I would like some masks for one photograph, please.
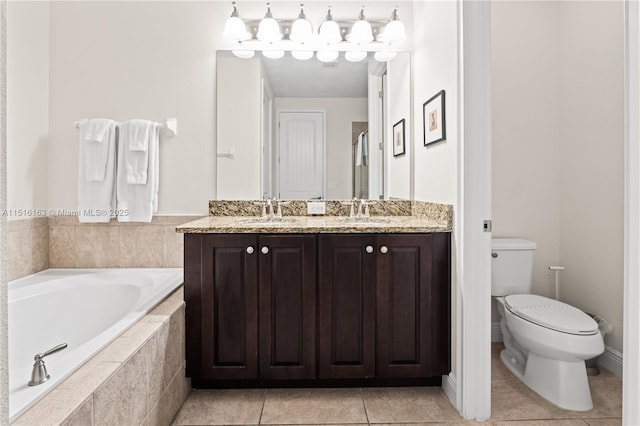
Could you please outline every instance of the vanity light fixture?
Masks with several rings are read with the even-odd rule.
[[[348,51],[346,52],[345,53],[345,59],[350,62],[359,62],[363,60],[367,57],[367,52],[365,51]]]
[[[235,1],[231,3],[233,4],[233,11],[230,17],[226,20],[225,25],[223,36],[227,39],[239,42],[247,40],[251,38],[251,34],[247,31],[245,23],[241,19],[237,10]]]
[[[380,62],[386,62],[390,61],[396,57],[397,56],[397,52],[389,51],[379,51],[374,53],[374,59]]]
[[[327,15],[324,22],[320,26],[318,30],[319,40],[326,44],[336,44],[342,41],[342,37],[340,31],[339,25],[337,23],[333,18],[330,5],[328,9]]]
[[[310,51],[298,50],[293,50],[295,51],[291,51],[291,55],[296,59],[301,60],[307,60],[312,58],[314,54],[314,52],[309,50]]]
[[[348,41],[355,44],[369,43],[369,42],[373,41],[372,27],[370,23],[366,20],[364,13],[364,6],[362,6],[358,19],[353,25],[350,33],[347,37]]]
[[[311,23],[307,20],[303,10],[304,4],[300,4],[301,9],[297,19],[293,23],[291,29],[290,40],[294,42],[305,43],[311,41],[313,34],[313,29]]]
[[[283,57],[285,53],[283,50],[264,50],[265,51],[262,51],[263,56],[264,56],[270,59],[279,59]]]
[[[272,43],[281,40],[283,36],[280,30],[280,28],[276,20],[274,19],[270,9],[270,3],[267,3],[267,11],[264,17],[260,22],[258,28],[257,39],[264,42]]]
[[[323,51],[318,51],[316,54],[317,59],[322,62],[333,62],[337,60],[339,56],[339,52],[338,51],[326,50],[321,50]]]
[[[251,50],[232,50],[232,53],[237,57],[244,59],[249,59],[254,57],[255,55],[255,51]]]
[[[384,31],[378,38],[378,40],[387,43],[402,42],[406,40],[406,34],[404,24],[400,20],[398,14],[398,6],[396,6],[392,14],[391,20],[386,24]]]

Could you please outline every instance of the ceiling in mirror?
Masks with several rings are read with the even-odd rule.
[[[297,60],[291,56],[287,55],[279,60],[264,59],[263,64],[270,81],[274,94],[281,97],[304,98],[364,98],[368,97],[367,77],[368,61],[356,62],[350,62],[341,56],[334,62],[322,62],[314,58],[304,61]]]

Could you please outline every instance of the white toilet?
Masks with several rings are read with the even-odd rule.
[[[604,343],[596,322],[581,310],[559,301],[531,294],[533,259],[536,243],[527,240],[508,238],[492,239],[492,295],[496,298],[498,311],[501,316],[501,327],[505,348],[500,355],[501,360],[511,372],[541,396],[562,408],[584,412],[593,408],[584,360],[596,357],[604,352]]]

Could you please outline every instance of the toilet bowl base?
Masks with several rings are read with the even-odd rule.
[[[500,356],[502,362],[515,376],[537,393],[550,402],[562,408],[577,411],[586,411],[593,408],[592,400],[584,361],[569,362],[549,359],[531,352],[528,353],[527,362],[523,370],[521,365],[512,362],[507,350],[502,350]]]

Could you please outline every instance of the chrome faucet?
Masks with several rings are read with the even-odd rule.
[[[28,383],[29,386],[36,386],[41,384],[47,381],[50,377],[47,371],[43,358],[47,356],[67,348],[68,345],[65,343],[56,346],[43,353],[39,353],[34,356],[35,363],[34,363],[30,381]]]

